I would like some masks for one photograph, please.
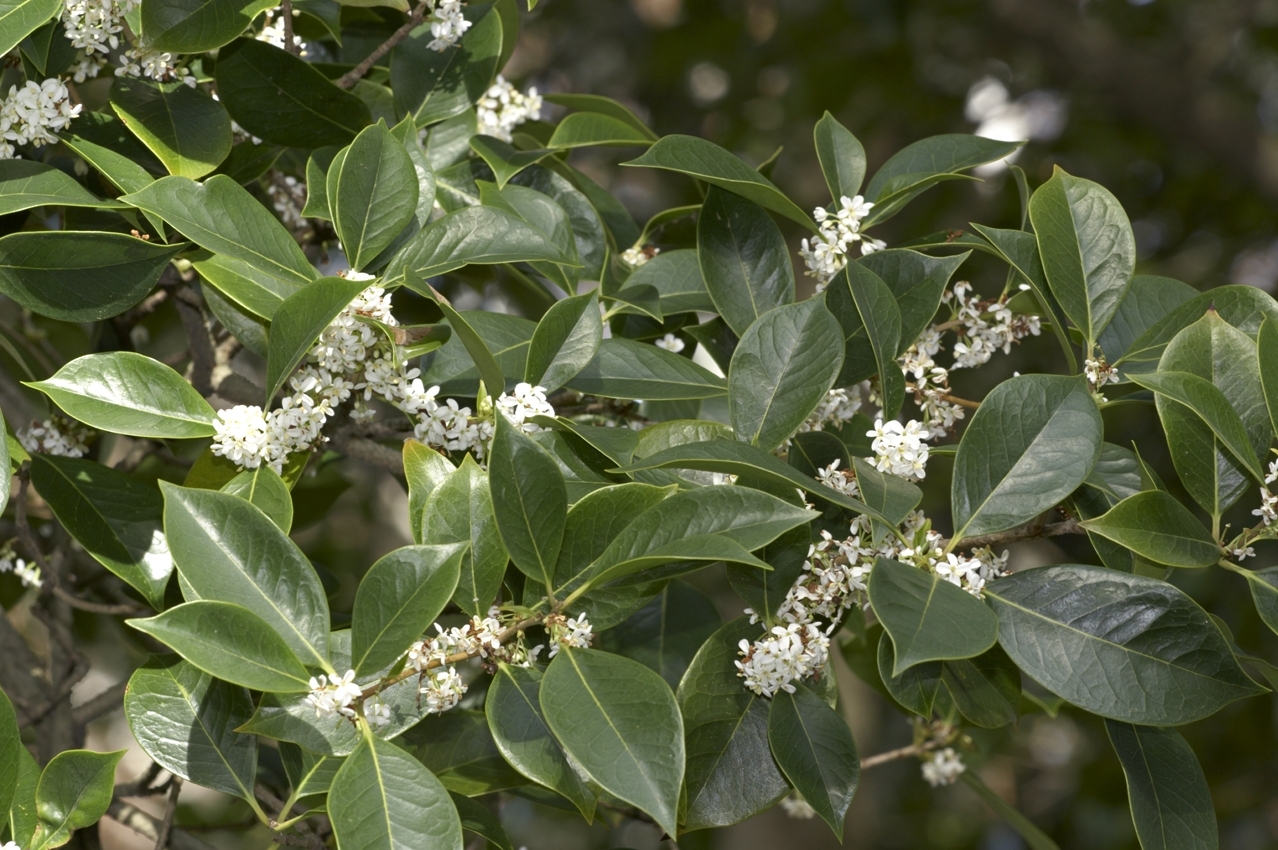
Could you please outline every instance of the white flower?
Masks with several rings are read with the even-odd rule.
[[[76,458],[83,457],[88,450],[86,442],[90,435],[89,431],[80,424],[56,415],[39,423],[32,423],[29,427],[19,430],[16,435],[21,446],[30,453],[41,453],[50,455]]]
[[[1271,525],[1278,521],[1278,496],[1276,496],[1266,487],[1262,487],[1260,491],[1261,497],[1261,504],[1259,508],[1252,511],[1252,514],[1261,518],[1262,523],[1266,526]]]
[[[0,134],[9,144],[10,152],[15,145],[32,144],[38,146],[58,142],[57,132],[66,128],[72,119],[80,114],[83,106],[71,104],[69,91],[61,79],[51,78],[39,83],[28,79],[22,87],[12,86],[8,94],[0,104]]]
[[[654,247],[645,248],[642,244],[636,244],[622,252],[620,256],[621,261],[632,268],[638,268],[644,265],[659,253],[661,249]]]
[[[911,420],[903,427],[899,421],[891,420],[885,423],[882,419],[877,419],[873,430],[867,432],[867,436],[874,437],[871,447],[876,455],[874,463],[877,469],[909,480],[920,480],[925,477],[929,451],[926,441],[930,435],[930,431],[917,421]]]
[[[589,648],[592,638],[592,627],[583,613],[575,618],[565,618],[561,615],[551,615],[545,622],[551,641],[548,657],[554,658],[561,648]]]
[[[513,424],[526,433],[535,433],[542,430],[540,426],[527,420],[534,416],[555,417],[555,410],[547,400],[544,387],[531,385],[521,381],[514,389],[513,394],[502,393],[496,402],[496,407]]]
[[[673,333],[668,333],[653,343],[658,347],[676,354],[682,352],[686,347],[685,342]]]
[[[472,24],[464,18],[462,0],[438,0],[434,8],[430,28],[433,39],[428,45],[431,50],[442,51],[456,44]]]
[[[426,697],[427,713],[442,713],[456,706],[467,690],[466,685],[452,666],[445,670],[441,669],[426,676],[424,685],[418,689]]]
[[[1097,359],[1086,359],[1084,373],[1091,388],[1096,391],[1108,383],[1117,383],[1120,379],[1117,368],[1108,364],[1102,356]]]
[[[831,389],[813,412],[799,427],[798,433],[823,430],[827,427],[838,428],[853,417],[862,408],[862,403],[859,385],[846,388],[837,388]]]
[[[318,718],[325,718],[338,714],[353,719],[356,713],[351,706],[361,695],[362,691],[359,685],[354,682],[355,674],[354,670],[348,670],[344,676],[339,677],[333,674],[326,676],[313,677],[308,681],[311,691],[304,700],[305,705],[314,709]]]
[[[364,716],[370,725],[378,727],[388,725],[391,721],[391,711],[389,706],[381,702],[379,698],[372,698],[364,702]]]
[[[0,550],[0,574],[12,572],[19,578],[24,586],[38,589],[42,582],[41,570],[37,565],[28,563],[24,559],[17,557],[10,545],[7,545]]]
[[[510,142],[513,129],[527,121],[538,119],[543,100],[535,88],[530,88],[526,94],[520,92],[499,74],[496,80],[480,99],[476,105],[479,133],[489,135]]]
[[[817,813],[798,791],[793,791],[779,802],[788,817],[795,819],[807,820],[812,819]]]
[[[782,690],[792,693],[796,690],[792,682],[820,673],[828,661],[829,637],[814,624],[802,625],[792,623],[786,626],[776,625],[762,638],[753,643],[743,639],[738,643],[742,660],[734,662],[746,687],[759,695],[770,697]]]
[[[966,768],[960,757],[953,748],[947,748],[932,753],[930,758],[924,761],[921,768],[924,779],[933,787],[937,787],[954,783]]]
[[[256,39],[282,49],[286,49],[285,19],[282,14],[282,10],[270,9],[265,12],[263,28],[255,35]],[[308,53],[309,47],[295,32],[293,38],[293,45],[299,54],[304,56]],[[300,12],[294,10],[293,15],[297,16]]]
[[[139,4],[133,0],[65,0],[61,16],[66,36],[73,46],[90,54],[94,52],[105,54],[120,46],[119,34],[123,28],[124,17]]]
[[[189,87],[195,88],[198,79],[186,69],[180,60],[175,60],[174,54],[136,47],[124,51],[119,57],[120,67],[115,70],[115,75],[139,78],[150,78],[159,82],[180,81]]]
[[[832,278],[846,266],[848,251],[853,243],[863,240],[861,251],[863,255],[887,247],[882,241],[870,238],[860,233],[860,223],[869,213],[874,204],[857,195],[853,199],[843,195],[839,200],[839,208],[833,215],[823,208],[814,209],[814,217],[819,227],[818,236],[802,240],[800,254],[808,267],[807,275],[817,279],[817,292],[824,290]]]

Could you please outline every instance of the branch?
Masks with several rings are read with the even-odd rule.
[[[92,613],[114,616],[136,616],[148,614],[149,610],[136,605],[126,604],[104,604],[81,599],[73,595],[58,585],[54,585],[52,592],[55,597],[74,608]]]
[[[163,818],[158,826],[155,846],[155,850],[165,850],[168,844],[177,804],[177,800],[181,790],[183,780],[180,776],[174,775],[171,777],[168,797]]]
[[[932,739],[919,744],[915,744],[867,757],[861,760],[860,765],[862,770],[871,768],[901,759],[922,756],[940,747],[944,743],[936,739]]]
[[[281,0],[280,10],[283,20],[284,46],[287,51],[295,55],[300,55],[300,48],[296,45],[295,41],[293,25],[293,13],[291,0]]]
[[[100,717],[113,711],[119,707],[128,685],[128,679],[108,688],[79,706],[72,708],[73,721],[78,725],[85,725]]]
[[[161,822],[151,815],[126,802],[116,799],[111,804],[106,814],[117,822],[144,837],[153,840],[159,839]],[[179,828],[171,831],[167,839],[167,846],[173,850],[217,850],[213,846]]]
[[[1043,538],[1071,534],[1079,534],[1084,532],[1077,519],[1071,518],[1061,522],[1044,525],[1039,519],[1007,531],[961,539],[953,549],[966,550],[998,545],[1022,540]]]
[[[429,2],[420,2],[410,15],[408,21],[391,35],[386,41],[376,47],[366,58],[336,81],[336,85],[344,89],[348,89],[352,87],[373,67],[376,62],[397,45],[422,23],[426,12],[430,7]]]

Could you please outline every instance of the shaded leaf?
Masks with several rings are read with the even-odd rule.
[[[1221,555],[1220,547],[1209,532],[1188,509],[1164,491],[1153,490],[1135,494],[1120,502],[1103,515],[1080,523],[1086,529],[1114,541],[1153,562],[1178,567],[1201,567],[1214,565]]]
[[[1210,790],[1202,769],[1188,743],[1173,729],[1139,726],[1107,720],[1105,724],[1108,735],[1124,771],[1134,825],[1143,850],[1206,850],[1219,846],[1216,818]]]
[[[790,782],[830,827],[841,842],[843,832],[843,820],[859,781],[860,764],[852,734],[843,718],[819,697],[803,685],[798,685],[793,694],[781,690],[773,697],[768,722],[768,737],[774,757]]]
[[[761,316],[770,310],[794,302],[794,272],[781,230],[760,205],[731,192],[712,186],[706,197],[697,221],[697,256],[704,284],[717,311],[733,331],[740,336]]]

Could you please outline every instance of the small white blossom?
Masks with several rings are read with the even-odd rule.
[[[838,428],[851,419],[862,408],[862,403],[859,385],[846,388],[838,388],[830,389],[817,407],[799,427],[798,433],[823,430],[828,427]]]
[[[0,548],[0,574],[11,572],[20,580],[24,586],[38,589],[42,581],[41,571],[39,567],[16,556],[10,544]]]
[[[355,717],[355,710],[350,706],[361,697],[362,689],[354,682],[355,672],[349,669],[344,676],[339,677],[333,674],[326,676],[312,677],[309,682],[311,690],[304,700],[305,705],[314,709],[317,718],[331,717],[337,714],[350,718]]]
[[[592,638],[592,627],[583,613],[575,618],[566,618],[562,615],[552,615],[546,618],[545,624],[551,640],[550,650],[547,657],[554,658],[561,648],[589,648]]]
[[[1120,379],[1117,368],[1108,364],[1102,356],[1097,359],[1085,359],[1084,373],[1091,388],[1097,390],[1109,383],[1117,383]]]
[[[83,108],[80,104],[72,105],[69,92],[64,82],[56,78],[51,78],[39,83],[29,79],[20,87],[13,85],[0,105],[0,134],[6,142],[7,158],[14,157],[14,146],[29,144],[39,146],[55,143],[59,140],[57,132],[64,130]]]
[[[660,249],[656,247],[646,247],[641,244],[636,244],[622,252],[620,256],[621,261],[632,268],[638,268],[644,265],[660,253]]]
[[[66,37],[74,47],[90,54],[95,52],[105,54],[121,45],[119,34],[123,29],[125,16],[139,4],[133,0],[65,0],[61,15]]]
[[[526,94],[520,92],[499,74],[496,80],[480,99],[476,105],[479,133],[489,135],[510,143],[513,129],[527,121],[538,119],[543,100],[535,88],[530,88]]]
[[[555,410],[547,400],[544,387],[531,385],[525,382],[521,382],[516,385],[512,394],[502,393],[496,403],[496,407],[513,424],[526,433],[535,433],[542,430],[540,426],[527,420],[534,416],[555,417]]]
[[[456,44],[472,24],[464,18],[462,0],[437,0],[433,13],[430,28],[433,39],[427,46],[433,51],[443,51]]]
[[[366,719],[371,726],[379,727],[388,725],[391,721],[391,711],[389,706],[381,702],[379,698],[372,698],[364,702],[364,715]]]
[[[179,81],[194,89],[198,79],[173,54],[135,46],[125,51],[119,56],[120,66],[115,71],[115,76],[123,76],[152,79],[158,82]]]
[[[734,662],[746,687],[757,694],[770,697],[783,690],[790,693],[796,691],[793,682],[821,673],[828,661],[829,637],[815,624],[802,625],[792,624],[775,626],[762,638],[752,643],[744,639],[738,643],[742,660]]]
[[[816,811],[799,792],[793,791],[779,802],[781,806],[789,818],[803,820],[809,820],[816,816]]]
[[[685,350],[686,346],[685,342],[679,337],[673,333],[668,333],[656,340],[654,344],[658,347],[670,352],[678,354]]]
[[[428,713],[440,714],[455,707],[467,691],[467,686],[452,666],[445,670],[441,668],[425,675],[425,684],[418,690],[424,695]]]
[[[819,228],[818,236],[802,240],[800,253],[807,266],[807,275],[817,279],[817,292],[824,290],[835,275],[845,267],[850,246],[859,241],[863,242],[860,252],[864,255],[887,247],[882,241],[868,237],[860,232],[860,223],[869,213],[874,204],[857,195],[853,199],[843,195],[839,200],[839,209],[832,215],[824,208],[814,209],[814,216]]]
[[[954,749],[948,747],[933,753],[920,767],[924,778],[933,788],[954,783],[966,768],[961,758]]]
[[[78,423],[56,415],[39,423],[33,423],[28,427],[19,430],[16,435],[19,443],[27,452],[76,458],[83,457],[88,451],[87,441],[90,435],[89,431]]]
[[[891,420],[885,423],[882,419],[877,419],[873,430],[868,431],[866,435],[874,438],[871,447],[876,456],[874,464],[877,469],[908,480],[920,480],[925,477],[929,451],[926,441],[931,433],[919,422],[912,420],[903,426],[899,421]]]

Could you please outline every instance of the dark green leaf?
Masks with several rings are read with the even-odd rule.
[[[282,302],[295,293],[318,272],[308,271],[304,280],[286,271],[287,277],[261,270],[248,262],[226,254],[213,254],[206,259],[193,261],[193,265],[204,281],[236,305],[254,316],[269,321]],[[262,264],[272,262],[267,260],[258,262]]]
[[[1100,455],[1103,428],[1099,410],[1088,392],[1085,379],[1028,374],[1004,382],[985,398],[963,435],[956,458],[951,495],[956,539],[1005,530],[1031,519],[1061,501],[1085,479]]]
[[[628,125],[636,131],[644,135],[647,140],[656,141],[659,137],[637,116],[628,108],[614,99],[598,95],[582,94],[561,94],[557,93],[543,96],[545,101],[574,110],[607,116]]]
[[[500,850],[515,850],[497,816],[487,808],[485,804],[454,792],[450,792],[450,797],[458,812],[463,830],[488,840],[487,844],[494,846]]]
[[[1137,275],[1132,278],[1130,286],[1112,319],[1097,339],[1108,363],[1114,363],[1123,358],[1136,340],[1174,310],[1195,297],[1198,293],[1192,286],[1174,279],[1155,275]]]
[[[634,271],[626,281],[626,287],[649,286],[658,291],[660,310],[666,315],[697,310],[709,312],[715,309],[706,287],[698,260],[697,252],[692,250],[676,250],[661,253]]]
[[[761,316],[770,310],[794,302],[795,286],[793,269],[781,230],[760,205],[729,191],[711,187],[697,220],[697,257],[706,288],[718,312],[735,333],[742,335]]]
[[[415,754],[424,765],[435,774],[449,791],[473,797],[524,785],[526,780],[506,762],[497,746],[483,712],[472,710],[454,710],[430,718],[409,731],[405,738],[416,745]]]
[[[676,835],[678,803],[685,769],[683,723],[673,693],[661,677],[638,662],[595,650],[562,649],[545,673],[539,698],[546,722],[568,754],[579,763],[587,775],[609,793],[649,814],[667,834]]]
[[[595,357],[601,343],[603,326],[596,292],[586,295],[569,297],[557,302],[540,320],[530,343],[524,379],[528,383],[542,386],[549,394],[577,375]]]
[[[176,53],[200,53],[221,47],[242,34],[259,13],[272,7],[270,0],[150,0],[142,6],[141,16],[142,28],[148,46],[155,50]]]
[[[509,557],[498,534],[488,477],[471,456],[467,455],[458,469],[442,480],[426,502],[421,513],[420,536],[425,544],[470,544],[462,553],[460,563],[460,577],[453,600],[460,608],[473,616],[483,616],[499,590]]]
[[[891,290],[868,266],[853,263],[834,277],[826,293],[826,305],[839,324],[843,341],[844,359],[835,384],[845,386],[864,380],[885,368],[890,384],[900,390],[899,394],[903,399],[904,379],[895,361],[895,351],[902,342],[900,332],[902,319],[899,307]],[[863,315],[872,317],[868,328]]]
[[[105,813],[112,799],[115,768],[125,752],[101,753],[75,749],[62,751],[48,763],[41,774],[35,797],[38,822],[31,850],[57,847],[67,842],[73,831],[95,824]]]
[[[403,144],[391,134],[384,124],[378,123],[362,130],[340,161],[335,160],[327,176],[327,198],[335,229],[352,267],[360,271],[393,242],[413,217],[418,203],[419,187],[412,161]]]
[[[1021,571],[989,584],[984,591],[999,617],[999,642],[1021,669],[1048,689],[1081,708],[1114,720],[1153,725],[1182,725],[1209,715],[1233,701],[1263,691],[1243,673],[1223,636],[1202,609],[1179,589],[1154,579],[1083,565],[1064,565]]]
[[[213,678],[192,665],[171,656],[151,659],[131,676],[124,699],[124,711],[134,737],[147,755],[167,770],[193,783],[252,801],[257,764],[257,742],[254,736],[233,731],[249,719],[254,710],[249,696],[243,689]]]
[[[268,342],[266,401],[268,405],[304,358],[319,336],[335,317],[343,311],[355,297],[368,287],[368,282],[335,277],[326,277],[315,281],[288,298],[280,305],[272,319]]]
[[[546,147],[554,149],[567,149],[591,146],[646,146],[652,144],[651,132],[646,127],[641,130],[629,122],[606,114],[595,112],[578,112],[567,116],[558,124]]]
[[[842,841],[844,817],[857,787],[860,771],[860,764],[851,732],[842,717],[819,697],[802,685],[798,685],[793,694],[781,690],[773,697],[768,720],[768,736],[772,753],[787,778]]]
[[[280,476],[267,466],[260,466],[256,469],[243,471],[219,489],[223,492],[238,496],[255,505],[284,533],[289,533],[293,521],[294,510],[289,487]]]
[[[719,615],[712,601],[694,588],[680,581],[667,584],[660,594],[622,623],[604,632],[600,637],[599,648],[636,660],[660,674],[672,688],[677,687],[690,662],[704,642],[720,625]]]
[[[725,395],[726,381],[686,358],[647,344],[628,339],[614,337],[603,340],[593,360],[568,383],[568,387],[582,393],[609,398],[641,399],[655,401],[709,398]]]
[[[480,156],[493,172],[499,189],[503,187],[517,174],[552,154],[553,150],[542,148],[527,150],[520,150],[508,143],[492,136],[480,134],[472,137],[470,141],[471,148]]]
[[[901,354],[914,342],[933,319],[950,278],[969,256],[969,251],[947,257],[934,257],[914,251],[899,249],[888,249],[874,252],[859,259],[855,263],[872,271],[888,288],[899,309],[901,329],[896,354]]]
[[[521,379],[525,372],[527,352],[536,324],[528,320],[515,316],[478,310],[458,313],[479,337],[500,366],[507,384]],[[440,385],[442,397],[454,396],[477,397],[481,375],[462,340],[455,335],[430,356],[430,363],[422,377],[426,385]]]
[[[1005,142],[964,134],[947,134],[932,137],[910,144],[888,159],[868,183],[863,194],[877,205],[861,227],[885,220],[899,210],[910,199],[941,180],[957,178],[959,172],[1006,157],[1020,147],[1021,142]]]
[[[551,587],[564,534],[568,500],[563,476],[553,458],[540,446],[500,414],[496,419],[496,433],[489,462],[491,492],[497,527],[506,549],[515,565],[526,575]]]
[[[578,587],[585,570],[602,554],[621,531],[645,511],[658,504],[673,492],[673,487],[659,487],[643,483],[628,483],[600,488],[588,494],[573,505],[566,518],[564,541],[555,569],[556,589],[570,592]]]
[[[210,173],[226,158],[232,147],[231,121],[224,106],[203,92],[179,82],[157,83],[126,77],[119,77],[111,87],[111,106],[124,124],[157,156],[171,174],[194,179]]]
[[[141,593],[154,608],[163,608],[164,590],[173,567],[168,544],[161,529],[163,501],[154,487],[118,471],[87,460],[36,453],[31,459],[31,479],[37,490],[69,533],[96,560]]]
[[[43,206],[93,207],[100,208],[121,208],[127,206],[116,201],[100,199],[89,192],[79,183],[59,169],[28,160],[12,159],[0,162],[0,214],[7,214]]]
[[[1251,337],[1255,337],[1263,320],[1268,317],[1278,320],[1278,302],[1262,290],[1247,285],[1225,285],[1197,295],[1169,312],[1131,343],[1122,360],[1128,366],[1123,374],[1129,375],[1136,371],[1150,371],[1161,357],[1167,344],[1180,332],[1201,319],[1208,310],[1213,310],[1228,323]]]
[[[1142,850],[1210,850],[1219,846],[1216,818],[1211,793],[1202,769],[1189,745],[1179,733],[1172,729],[1139,726],[1107,720],[1105,727],[1125,774],[1133,820]]]
[[[1118,503],[1102,516],[1079,523],[1086,529],[1116,542],[1148,560],[1173,567],[1197,567],[1212,566],[1221,556],[1220,547],[1193,514],[1172,496],[1160,489],[1135,494]]]
[[[12,836],[24,847],[33,846],[32,841],[39,822],[36,812],[36,794],[41,773],[41,769],[24,745],[17,750],[16,771],[17,785],[10,813],[10,823]]]
[[[409,439],[404,442],[403,455],[406,482],[408,486],[409,519],[414,543],[423,543],[422,534],[425,506],[431,494],[455,469],[450,460],[438,451],[416,440]]]
[[[729,406],[733,427],[738,439],[771,451],[791,436],[825,397],[841,368],[839,324],[819,297],[801,303],[777,308],[761,317],[743,336],[733,355],[729,371]]]
[[[1002,649],[996,646],[989,651],[971,659],[930,662],[916,665],[898,676],[893,677],[894,656],[891,639],[884,633],[878,641],[877,662],[882,682],[892,697],[903,706],[926,719],[936,716],[952,722],[956,712],[973,724],[985,728],[999,728],[1016,721],[1022,694],[1020,671]]]
[[[82,356],[61,367],[50,379],[28,385],[46,394],[68,415],[96,429],[139,437],[181,439],[212,436],[215,432],[212,423],[215,417],[213,409],[191,385],[171,368],[150,357],[131,352],[109,352]]]
[[[9,812],[13,802],[18,780],[20,751],[25,752],[25,747],[22,743],[16,715],[12,704],[6,695],[0,690],[0,756],[8,767],[0,776],[0,811]]]
[[[427,46],[434,39],[429,24],[422,24],[394,49],[390,61],[390,82],[395,95],[395,110],[399,115],[411,114],[420,128],[463,113],[479,100],[492,82],[503,46],[503,27],[500,12],[490,6],[474,4],[466,6],[463,13],[472,24],[457,46],[438,51]]]
[[[331,756],[319,755],[290,742],[280,742],[279,751],[281,760],[294,792],[299,798],[327,794],[335,775],[342,763],[342,759]]]
[[[56,16],[61,8],[61,4],[52,0],[6,0],[0,3],[0,51],[7,54],[24,39],[52,17]]]
[[[866,171],[866,161],[864,149],[860,141],[827,111],[816,124],[814,131],[814,143],[821,169],[832,198],[852,197],[858,194]]]
[[[1254,571],[1240,569],[1236,570],[1247,579],[1256,609],[1261,618],[1272,631],[1278,634],[1278,566]]]

